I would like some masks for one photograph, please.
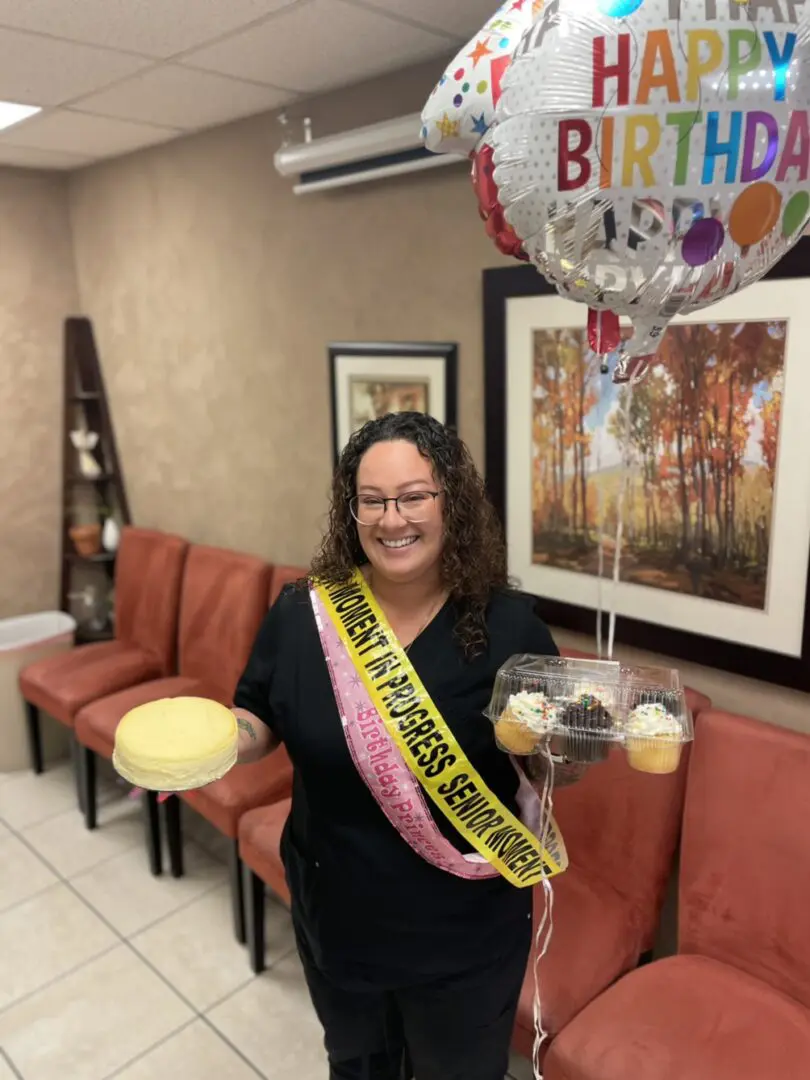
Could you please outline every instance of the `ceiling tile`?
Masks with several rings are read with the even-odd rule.
[[[183,57],[184,64],[269,83],[304,93],[313,93],[355,83],[447,52],[449,40],[446,36],[397,22],[381,14],[338,0],[311,0],[283,11],[265,23]]]
[[[89,115],[68,109],[62,109],[38,116],[0,134],[0,144],[99,157],[128,152],[143,147],[166,141],[181,133],[171,128],[163,128]]]
[[[138,57],[21,32],[0,29],[0,99],[43,106],[58,105],[132,74],[149,65],[150,61]]]
[[[240,117],[272,109],[292,100],[291,93],[207,72],[193,70],[175,65],[166,65],[149,71],[81,100],[77,107],[86,112],[149,123],[164,124],[188,130],[221,123]]]
[[[295,2],[297,0],[0,0],[0,25],[40,32],[71,40],[130,51],[157,58],[164,58],[204,43]]]
[[[498,0],[349,0],[359,5],[372,8],[449,33],[458,38],[462,44],[482,28],[498,8]]]
[[[71,169],[79,167],[93,161],[92,157],[47,151],[30,148],[25,148],[0,144],[0,166],[5,166],[42,169]]]

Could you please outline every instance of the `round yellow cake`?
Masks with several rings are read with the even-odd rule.
[[[238,751],[238,730],[235,716],[228,708],[212,700],[193,697],[179,697],[158,700],[136,707],[123,717],[117,728],[112,764],[122,777],[137,787],[160,792],[187,791],[202,787],[225,775],[236,762]]]

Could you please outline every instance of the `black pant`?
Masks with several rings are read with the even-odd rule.
[[[411,1080],[410,1065],[417,1080],[502,1080],[507,1072],[510,1044],[520,992],[527,965],[530,942],[530,923],[526,933],[517,946],[510,944],[503,955],[481,967],[439,981],[391,991],[351,991],[335,985],[318,970],[298,942],[313,1005],[323,1027],[330,1066],[330,1080]]]

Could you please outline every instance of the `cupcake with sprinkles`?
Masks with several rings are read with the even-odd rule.
[[[496,738],[501,747],[510,753],[525,755],[536,753],[552,731],[558,720],[559,709],[541,692],[521,691],[510,696],[506,707],[495,725]]]
[[[561,713],[561,724],[566,730],[560,741],[562,754],[570,761],[585,763],[593,763],[606,760],[610,749],[610,743],[606,736],[612,731],[613,723],[611,714],[598,696],[588,691],[566,704]]]
[[[679,766],[682,749],[683,732],[680,720],[671,714],[662,702],[648,702],[636,705],[630,713],[625,724],[625,745],[630,766],[638,771],[661,775],[675,772]]]

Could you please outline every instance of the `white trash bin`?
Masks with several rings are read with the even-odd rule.
[[[0,773],[21,770],[31,767],[26,727],[25,706],[19,690],[18,677],[21,670],[32,663],[74,647],[76,620],[66,612],[52,611],[12,618],[0,619]],[[43,725],[43,753],[46,760],[61,756],[68,750],[69,733],[59,725]]]

